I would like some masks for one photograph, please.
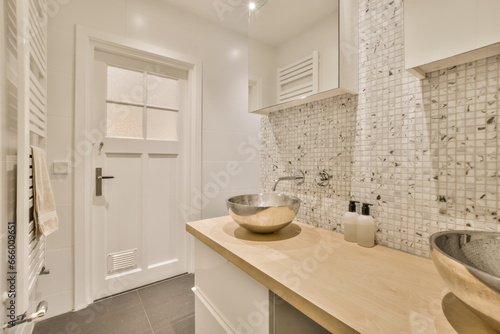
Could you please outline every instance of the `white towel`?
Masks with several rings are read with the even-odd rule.
[[[36,225],[37,235],[38,239],[42,235],[47,236],[58,229],[58,217],[56,211],[56,207],[45,159],[45,151],[32,145],[33,182],[34,196],[34,216]]]

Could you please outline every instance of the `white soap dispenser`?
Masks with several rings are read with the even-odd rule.
[[[372,204],[363,203],[361,213],[362,213],[357,219],[357,241],[358,245],[365,247],[373,247],[375,238],[375,223],[374,219],[370,214],[370,210],[369,206]]]
[[[357,242],[357,220],[359,215],[356,211],[356,203],[360,203],[352,200],[349,203],[348,212],[345,213],[343,218],[344,224],[344,240],[351,242]]]

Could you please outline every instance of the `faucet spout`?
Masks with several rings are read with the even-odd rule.
[[[283,180],[294,180],[297,178],[294,176],[287,176],[285,177],[278,177],[278,178],[274,180],[274,184],[272,190],[273,191],[275,191],[278,183]]]
[[[278,178],[274,180],[274,184],[272,190],[273,191],[275,191],[277,186],[280,181],[287,180],[295,180],[296,185],[297,184],[300,184],[304,182],[305,177],[303,172],[301,171],[295,171],[293,176],[289,176],[279,177]]]

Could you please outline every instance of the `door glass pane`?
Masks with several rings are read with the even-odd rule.
[[[141,107],[129,106],[112,103],[107,103],[107,137],[120,137],[139,138],[143,138],[143,122],[142,109]]]
[[[177,140],[178,140],[177,124],[178,122],[178,112],[163,110],[153,109],[147,108],[147,138],[150,139]]]
[[[107,67],[107,99],[117,101],[127,102],[144,103],[144,82],[143,84],[144,73],[125,69],[109,66]]]
[[[162,107],[174,109],[179,109],[179,97],[178,80],[174,79],[166,78],[154,75],[148,74],[148,87],[147,85],[148,93],[148,99],[147,104],[150,105],[160,106]]]

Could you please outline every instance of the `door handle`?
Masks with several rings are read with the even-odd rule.
[[[102,176],[102,168],[96,168],[96,175],[95,179],[96,185],[96,196],[102,196],[102,180],[105,179],[112,179],[115,177],[113,176]]]

